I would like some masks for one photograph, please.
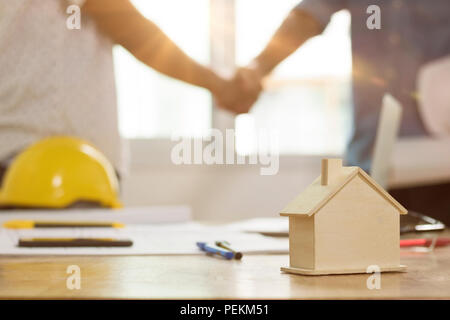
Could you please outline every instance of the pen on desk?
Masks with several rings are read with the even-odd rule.
[[[20,238],[18,244],[19,247],[85,247],[129,247],[134,243],[130,240],[123,239],[101,238]]]
[[[123,228],[124,224],[117,222],[100,222],[78,221],[45,221],[23,220],[11,220],[4,223],[3,226],[4,228],[13,229],[22,229],[45,228]]]
[[[434,245],[435,247],[439,247],[443,246],[450,245],[450,238],[437,238],[436,240],[430,239],[406,239],[400,240],[400,247],[404,247],[425,246],[431,246],[435,240]]]
[[[203,251],[207,253],[216,254],[221,256],[229,260],[234,258],[232,257],[234,256],[233,252],[227,250],[223,250],[220,248],[208,245],[206,242],[196,242],[197,246]]]
[[[238,260],[242,259],[243,255],[242,253],[234,250],[230,247],[230,243],[226,241],[217,241],[215,242],[216,246],[217,246],[227,250],[233,253],[234,259]]]

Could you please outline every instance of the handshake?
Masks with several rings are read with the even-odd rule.
[[[263,78],[263,74],[258,69],[251,66],[238,68],[233,77],[228,79],[218,77],[217,85],[211,90],[216,100],[218,107],[237,114],[247,113],[257,100],[263,88],[261,83]]]

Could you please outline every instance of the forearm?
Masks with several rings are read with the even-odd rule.
[[[137,9],[133,6],[129,0],[87,0],[83,8],[84,11],[94,19],[99,29],[116,43],[121,45],[129,51],[138,59],[150,67],[166,75],[200,87],[206,88],[212,91],[217,90],[221,84],[221,80],[214,72],[207,68],[196,62],[187,55],[157,26],[152,22],[141,15]]]
[[[221,79],[211,69],[204,66],[197,62],[186,54],[169,38],[155,25],[153,25],[151,33],[154,41],[148,41],[137,50],[129,49],[132,54],[138,59],[150,67],[168,76],[188,83],[197,86],[205,88],[213,92],[217,91],[220,85]]]
[[[262,76],[269,74],[276,66],[295,51],[305,42],[310,38],[319,34],[323,31],[323,26],[313,17],[307,13],[297,9],[293,9],[273,36],[263,51],[253,61],[254,67],[258,69]]]

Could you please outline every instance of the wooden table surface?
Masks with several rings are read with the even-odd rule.
[[[450,298],[450,247],[443,247],[428,253],[421,253],[402,250],[400,261],[408,266],[408,273],[381,273],[381,289],[369,290],[365,284],[370,274],[322,276],[303,276],[280,273],[280,267],[288,264],[288,255],[247,255],[240,261],[229,261],[206,256],[135,256],[107,257],[45,256],[23,257],[0,256],[0,298],[118,298],[183,299],[242,298],[267,299],[390,298]],[[81,270],[81,290],[68,290],[66,284],[67,275],[66,270],[69,265],[78,265]],[[443,235],[449,236],[450,232],[446,231]]]

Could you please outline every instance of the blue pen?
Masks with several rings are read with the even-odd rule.
[[[208,253],[216,254],[220,255],[229,260],[234,258],[234,253],[227,250],[223,250],[219,248],[208,245],[206,242],[196,242],[197,246],[203,251],[207,252]]]

